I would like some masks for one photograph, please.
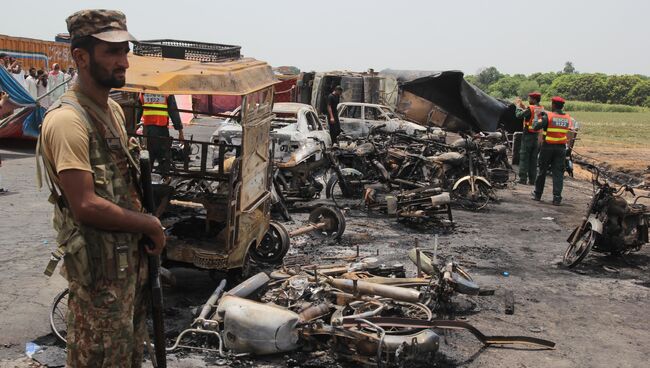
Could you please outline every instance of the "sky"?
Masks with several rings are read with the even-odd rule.
[[[55,0],[4,1],[0,15],[0,34],[51,40],[58,33],[67,32],[64,18],[76,11],[85,8],[104,8],[120,10],[126,14],[129,31],[140,40],[164,38],[242,45],[242,54],[266,61],[274,66],[293,65],[304,71],[352,70],[359,71],[374,69],[461,70],[468,74],[474,74],[483,67],[494,66],[507,74],[560,71],[566,61],[572,61],[579,72],[601,72],[609,74],[650,74],[650,0],[546,0],[542,1],[486,0],[420,0],[373,0],[329,0],[219,1],[215,0],[149,1],[139,0],[83,1]]]

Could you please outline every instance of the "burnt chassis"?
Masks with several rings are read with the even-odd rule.
[[[271,194],[271,153],[269,149],[273,91],[272,85],[243,96],[241,120],[242,130],[242,146],[236,146],[191,140],[180,141],[169,137],[169,145],[177,143],[183,146],[182,161],[169,160],[167,167],[156,166],[153,172],[161,176],[161,183],[154,185],[158,215],[162,217],[163,225],[169,228],[168,235],[173,234],[175,225],[190,217],[202,216],[205,209],[205,227],[196,231],[208,233],[211,226],[219,229],[216,237],[198,240],[191,237],[168,236],[168,243],[163,254],[163,260],[167,266],[188,265],[201,269],[217,271],[239,270],[246,266],[250,253],[271,242],[278,248],[273,254],[283,256],[289,245],[288,234],[282,225],[270,222]],[[235,158],[228,161],[224,154],[227,150],[235,150]],[[185,212],[177,221],[167,215],[172,212]],[[214,152],[219,152],[215,166],[209,155]],[[198,166],[190,157],[199,154]],[[148,138],[139,134],[137,138]],[[252,257],[259,261],[264,259]]]

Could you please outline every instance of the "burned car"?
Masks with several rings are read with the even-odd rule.
[[[298,103],[276,103],[273,108],[274,117],[271,126],[271,135],[275,168],[273,176],[276,192],[280,193],[286,202],[307,201],[319,197],[324,185],[316,178],[320,173],[330,167],[331,163],[325,153],[332,145],[331,138],[325,124],[318,118],[314,108],[310,105]],[[212,136],[212,142],[237,146],[241,143],[241,127],[234,118],[229,118],[219,124]],[[231,155],[234,150],[225,153],[226,156]],[[238,115],[237,109],[232,115]],[[218,154],[214,153],[215,161]]]
[[[271,124],[271,135],[275,143],[274,160],[281,162],[286,162],[290,160],[292,152],[302,149],[307,152],[320,151],[321,143],[326,147],[331,147],[331,139],[325,124],[319,119],[315,110],[311,105],[299,103],[276,103],[273,107],[274,118]],[[217,122],[217,127],[210,140],[214,143],[221,143],[236,146],[241,145],[241,126],[235,118],[241,111],[237,109],[230,114],[234,117]],[[226,152],[226,156],[230,156],[232,152]]]
[[[383,105],[363,103],[343,102],[338,105],[338,113],[341,125],[341,129],[348,135],[352,137],[362,137],[367,135],[371,127],[383,126],[381,130],[389,133],[398,132],[402,132],[414,136],[422,136],[427,135],[440,141],[444,141],[446,137],[446,133],[441,129],[437,127],[432,127],[428,128],[423,126],[401,118],[390,108]]]

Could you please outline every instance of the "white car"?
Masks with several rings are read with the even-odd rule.
[[[285,163],[294,154],[299,152],[298,156],[309,155],[314,153],[318,156],[322,155],[321,149],[323,144],[328,149],[332,144],[330,135],[323,122],[319,119],[313,106],[300,103],[275,103],[273,107],[274,118],[271,124],[271,139],[275,141],[274,160]],[[219,124],[212,136],[211,141],[215,143],[223,143],[236,146],[241,145],[241,127],[235,119],[229,118]],[[234,117],[239,114],[239,108],[233,112]]]
[[[376,126],[385,125],[382,130],[389,133],[396,132],[403,132],[409,135],[418,136],[423,135],[427,133],[427,128],[418,124],[402,119],[390,108],[383,105],[363,103],[343,102],[338,105],[338,112],[341,128],[345,134],[354,137],[362,137],[367,135],[371,127]],[[446,134],[439,128],[430,128],[430,133],[437,135],[442,135],[443,139]]]

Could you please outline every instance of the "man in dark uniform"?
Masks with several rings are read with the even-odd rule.
[[[329,130],[332,141],[332,143],[335,143],[337,138],[341,131],[337,107],[340,101],[340,97],[342,93],[342,87],[337,85],[330,95],[328,95],[327,102],[327,109],[329,125]]]
[[[537,172],[538,142],[538,137],[539,131],[534,129],[533,125],[540,117],[541,112],[545,110],[540,106],[541,96],[540,92],[533,92],[528,95],[529,107],[524,106],[520,99],[517,100],[517,110],[515,114],[518,119],[523,119],[523,133],[520,151],[519,170],[519,183],[524,185],[528,184],[533,185],[535,181]]]
[[[543,193],[547,171],[550,166],[553,182],[553,205],[560,205],[562,199],[563,179],[565,163],[567,136],[572,126],[572,118],[563,112],[565,102],[563,98],[557,96],[552,98],[552,112],[541,112],[541,119],[534,124],[533,128],[543,130],[544,136],[539,155],[539,165],[533,193],[533,200],[540,201]]]

